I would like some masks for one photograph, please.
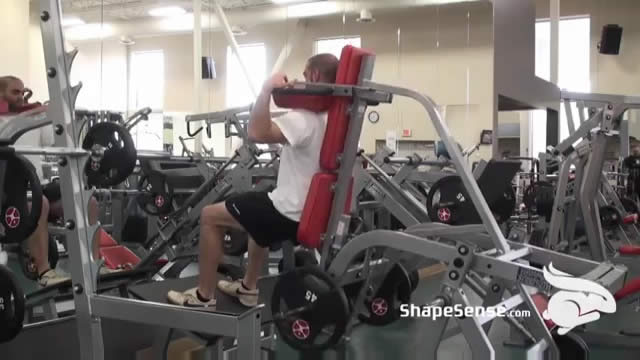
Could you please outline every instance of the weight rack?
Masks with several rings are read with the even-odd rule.
[[[83,170],[88,154],[79,147],[78,140],[79,124],[73,121],[75,102],[82,85],[71,86],[69,76],[72,64],[77,51],[65,52],[61,22],[61,5],[59,0],[39,0],[39,13],[50,100],[46,115],[53,123],[55,135],[55,149],[47,149],[47,154],[60,156],[60,179],[73,289],[73,293],[81,359],[104,360],[104,348],[101,318],[109,318],[209,334],[237,338],[237,356],[242,359],[259,359],[261,355],[261,323],[260,316],[263,306],[259,306],[240,315],[227,314],[209,311],[195,311],[181,307],[96,294],[98,275],[101,264],[90,256],[92,238],[101,225],[88,226],[88,202],[93,192],[84,185]]]

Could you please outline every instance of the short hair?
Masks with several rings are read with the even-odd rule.
[[[10,81],[22,81],[21,79],[15,76],[9,75],[5,76],[0,77],[0,93],[4,92],[7,90]]]
[[[308,59],[307,63],[309,68],[319,71],[321,75],[325,82],[332,83],[336,82],[336,77],[338,66],[339,61],[337,57],[332,54],[324,53],[313,56]]]

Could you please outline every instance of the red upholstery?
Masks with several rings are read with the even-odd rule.
[[[630,214],[632,215],[625,216],[622,221],[624,225],[625,224],[634,224],[638,222],[638,215],[636,214]]]
[[[640,255],[640,248],[639,246],[627,245],[623,245],[625,246],[621,246],[618,250],[621,255]]]
[[[292,109],[303,109],[318,113],[327,111],[330,107],[333,101],[332,96],[321,96],[299,95],[288,95],[274,94],[273,96],[274,102],[278,107]]]
[[[614,298],[618,301],[629,295],[631,295],[637,293],[640,289],[640,277],[638,277],[626,283],[624,287],[614,294]]]
[[[540,293],[532,295],[532,299],[535,305],[538,312],[541,316],[547,308],[548,306],[548,300],[546,296],[543,294]],[[545,324],[549,330],[555,327],[555,323],[553,321],[549,320],[544,320]]]
[[[129,249],[123,246],[113,246],[109,247],[100,248],[99,251],[100,256],[105,262],[105,266],[111,269],[126,268],[132,268],[140,262],[140,258],[136,255]]]
[[[321,236],[326,230],[334,196],[332,186],[337,179],[336,174],[318,173],[312,179],[309,189],[300,221],[297,235],[299,244],[309,248],[315,249],[321,247]]]
[[[320,164],[323,169],[330,170],[335,170],[339,167],[338,156],[343,151],[349,122],[348,108],[353,99],[346,97],[336,97],[333,102],[329,110],[327,125],[320,158]],[[343,48],[336,77],[336,84],[349,85],[356,85],[359,78],[362,60],[367,55],[373,55],[371,52],[348,45]]]
[[[107,232],[102,229],[100,229],[99,246],[101,248],[106,247],[117,246],[118,244]]]

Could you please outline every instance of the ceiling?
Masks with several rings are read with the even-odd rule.
[[[192,12],[193,8],[193,0],[62,0],[63,10],[63,14],[68,15],[78,16],[82,18],[86,21],[122,21],[146,18],[150,17],[148,11],[154,8],[169,6],[180,6],[188,12]],[[253,8],[263,6],[275,6],[271,0],[218,0],[218,3],[226,10]],[[202,10],[207,11],[212,8],[211,4],[213,0],[202,0]],[[308,2],[315,2],[311,0],[299,1],[295,3]]]
[[[193,28],[193,0],[61,0],[64,18],[80,18],[86,25],[66,27],[65,32],[67,39],[75,41],[92,41],[97,39],[146,36],[153,36],[171,33],[191,32]],[[224,10],[230,24],[235,26],[250,27],[260,24],[336,14],[347,14],[356,18],[362,9],[371,10],[374,15],[386,10],[452,3],[486,1],[490,0],[217,0]],[[212,6],[215,0],[202,0],[202,29],[220,30],[221,24]],[[151,9],[169,6],[178,6],[184,9],[188,14],[172,17],[153,17],[148,14]],[[103,34],[94,36],[89,32]],[[273,4],[277,1],[285,4]]]

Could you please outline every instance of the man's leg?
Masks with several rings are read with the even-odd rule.
[[[205,299],[210,299],[214,298],[214,291],[217,281],[217,270],[223,256],[223,246],[225,230],[230,227],[243,230],[243,228],[227,210],[224,202],[204,207],[201,213],[200,224],[199,253],[199,282],[198,291],[200,296]]]
[[[28,239],[28,247],[31,257],[33,257],[38,277],[50,269],[50,265],[48,261],[48,223],[49,203],[46,197],[42,196],[42,205],[40,217],[36,229]]]
[[[269,248],[263,248],[258,245],[253,239],[254,238],[249,237],[248,252],[248,261],[244,278],[243,279],[243,284],[246,288],[250,290],[257,289],[257,281],[261,274],[265,259],[269,252]]]

